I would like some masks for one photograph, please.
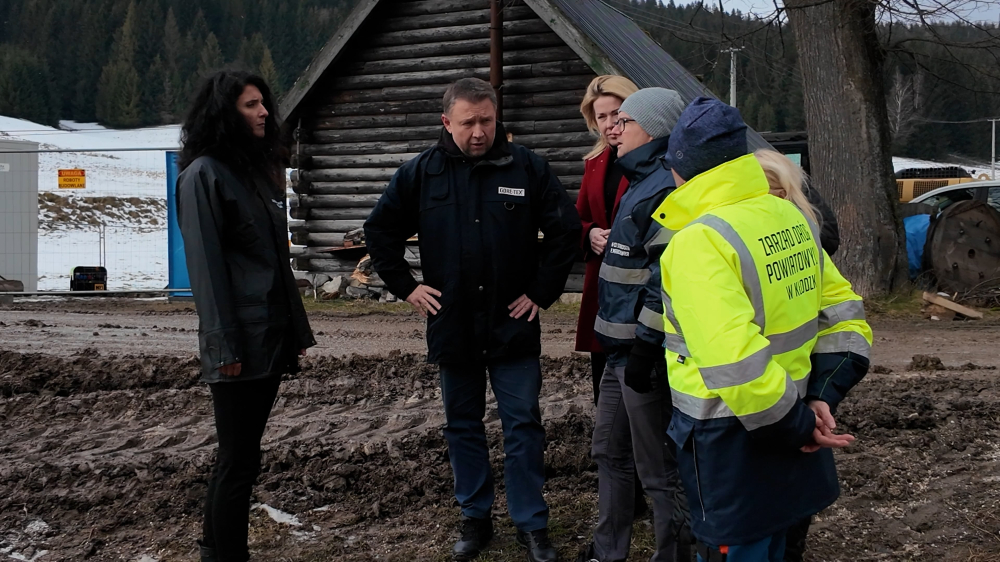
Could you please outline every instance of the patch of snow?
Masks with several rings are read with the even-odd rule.
[[[107,290],[144,289],[164,288],[168,281],[168,266],[167,235],[165,227],[157,229],[129,227],[107,227],[105,231],[106,267],[108,271]],[[74,266],[100,266],[100,234],[96,227],[85,227],[76,229],[58,230],[38,230],[38,290],[69,290],[70,276]]]
[[[148,555],[144,555],[140,557],[137,561],[138,562],[159,562],[158,560]]]
[[[37,537],[45,534],[50,530],[50,526],[42,520],[36,520],[29,523],[26,528],[25,531],[26,534],[32,537]]]
[[[9,552],[8,555],[12,559],[24,562],[33,562],[39,559],[44,555],[48,554],[48,550],[41,550],[35,552],[30,558],[20,553],[16,552]]]
[[[258,504],[252,509],[264,510],[272,520],[280,524],[286,524],[292,526],[300,526],[302,525],[296,516],[282,511],[265,504]]]

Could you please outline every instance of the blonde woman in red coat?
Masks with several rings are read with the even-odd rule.
[[[585,171],[576,205],[581,218],[583,230],[581,245],[586,254],[586,271],[576,339],[576,351],[589,352],[591,356],[594,398],[596,404],[601,378],[605,368],[606,357],[594,334],[595,319],[598,311],[598,277],[610,228],[620,199],[628,187],[628,182],[616,164],[620,132],[613,132],[619,109],[625,98],[639,89],[634,83],[621,76],[606,75],[595,78],[588,87],[581,105],[581,111],[590,130],[598,136],[595,146],[585,157]]]

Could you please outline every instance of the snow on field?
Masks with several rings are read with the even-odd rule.
[[[166,197],[166,158],[164,150],[147,150],[136,152],[77,152],[39,153],[39,190],[56,192],[69,196]],[[67,121],[62,122],[62,130],[22,120],[0,116],[0,139],[23,140],[40,143],[40,149],[87,150],[101,149],[174,148],[179,145],[180,126],[176,125],[130,130],[107,129],[95,124],[83,124]],[[86,170],[87,186],[85,190],[59,190],[58,185],[58,169],[80,168]]]
[[[904,157],[893,157],[894,173],[906,169],[936,168],[957,166],[964,169],[974,177],[978,177],[982,174],[990,174],[990,167],[988,163],[973,165],[943,163]]]
[[[38,263],[38,290],[68,290],[72,267],[101,265],[101,228],[105,233],[105,258],[108,271],[108,290],[165,288],[167,281],[166,184],[166,156],[164,150],[146,150],[135,152],[53,152],[39,154],[38,180],[40,193]],[[52,149],[77,150],[140,148],[157,149],[174,148],[179,145],[179,125],[130,130],[115,130],[92,124],[63,121],[58,129],[22,120],[0,116],[0,140],[23,140],[40,143],[40,150]],[[82,190],[58,189],[58,169],[81,168],[86,171],[87,187]]]

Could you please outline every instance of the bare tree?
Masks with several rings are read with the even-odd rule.
[[[921,122],[921,111],[923,107],[923,74],[904,76],[901,70],[897,68],[894,74],[890,88],[887,95],[887,107],[889,118],[889,124],[893,142],[897,144],[905,142],[915,130],[915,126]]]

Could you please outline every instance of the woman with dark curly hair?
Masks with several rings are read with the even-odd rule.
[[[242,72],[222,71],[205,80],[183,124],[177,189],[178,215],[194,299],[198,313],[202,378],[211,388],[219,445],[218,456],[208,488],[200,552],[202,562],[245,562],[249,560],[248,539],[249,502],[260,465],[260,444],[270,411],[276,398],[282,374],[298,372],[298,356],[315,343],[290,266],[284,191],[284,169],[279,152],[278,127],[272,95],[263,78]]]

